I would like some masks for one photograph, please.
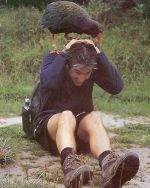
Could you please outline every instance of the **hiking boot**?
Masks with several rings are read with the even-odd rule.
[[[138,155],[132,152],[128,152],[120,156],[112,152],[113,153],[109,154],[103,159],[102,164],[102,179],[100,183],[100,188],[121,188],[123,184],[133,178],[136,174],[139,168],[139,159]]]
[[[83,185],[89,184],[87,183],[92,179],[93,171],[91,166],[85,164],[85,160],[82,159],[82,156],[80,156],[75,154],[71,154],[67,156],[63,164],[64,182],[66,188],[77,188]]]

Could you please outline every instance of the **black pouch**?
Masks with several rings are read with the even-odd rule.
[[[38,111],[39,105],[39,93],[40,81],[38,81],[35,85],[33,89],[31,97],[31,102],[30,99],[26,98],[25,99],[24,106],[23,104],[22,111],[22,126],[23,130],[25,133],[26,137],[31,139],[34,138],[33,135],[33,127],[32,125],[34,121],[36,115]]]

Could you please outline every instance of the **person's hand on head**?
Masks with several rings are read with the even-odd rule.
[[[81,42],[91,44],[94,46],[95,46],[93,41],[89,39],[79,39],[78,42]]]
[[[67,44],[62,51],[64,52],[69,49],[72,45],[78,41],[77,39],[72,39],[71,42],[70,40],[68,44],[67,42]]]
[[[77,41],[82,42],[84,42],[88,44],[92,44],[95,49],[97,53],[100,53],[100,51],[97,46],[96,46],[92,40],[88,39],[81,39]]]
[[[72,39],[64,48],[62,51],[64,52],[70,48],[74,43],[83,43],[92,44],[95,49],[97,53],[100,53],[100,51],[95,45],[93,41],[89,39]]]

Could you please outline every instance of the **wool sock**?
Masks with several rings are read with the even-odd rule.
[[[61,164],[62,166],[67,156],[72,153],[72,148],[71,147],[67,147],[62,150],[60,155],[61,159]]]
[[[109,154],[113,152],[111,150],[107,150],[105,151],[99,155],[98,159],[100,167],[102,168],[102,162],[105,157]]]

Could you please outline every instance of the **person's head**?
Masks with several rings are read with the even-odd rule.
[[[97,56],[97,53],[93,45],[88,43],[82,42],[77,42],[73,44],[72,45],[66,52],[66,58],[69,74],[73,82],[76,86],[81,86],[84,82],[85,80],[89,79],[93,70],[97,68],[97,64],[96,60]]]

